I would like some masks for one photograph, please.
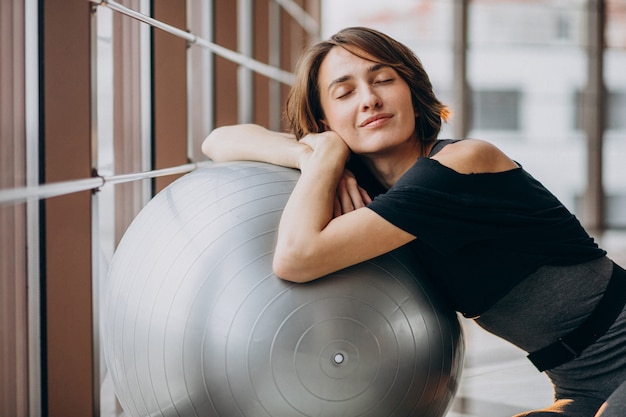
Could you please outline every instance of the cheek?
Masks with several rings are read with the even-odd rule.
[[[326,120],[331,128],[335,131],[348,128],[352,122],[352,118],[350,110],[348,106],[342,105],[331,105],[327,107],[327,116]]]

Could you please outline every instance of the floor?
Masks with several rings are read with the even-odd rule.
[[[466,340],[466,349],[465,366],[460,387],[456,397],[446,417],[509,417],[521,412],[544,407],[552,403],[552,388],[546,376],[538,372],[526,358],[524,352],[504,341],[486,332],[470,321],[464,319],[463,323]],[[626,231],[609,232],[597,239],[602,247],[608,250],[610,257],[622,265],[626,265]],[[110,380],[104,379],[101,401],[102,407],[101,417],[123,417],[124,414],[115,401]]]

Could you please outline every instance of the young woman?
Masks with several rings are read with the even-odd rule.
[[[253,124],[218,128],[203,143],[203,152],[214,160],[255,160],[301,169],[301,176],[285,208],[279,228],[274,264],[275,273],[284,279],[304,283],[408,244],[450,306],[482,326],[525,350],[539,370],[546,370],[554,385],[556,402],[548,409],[522,414],[530,416],[607,417],[626,416],[626,272],[609,260],[570,212],[522,167],[490,143],[478,140],[437,140],[441,125],[449,110],[435,97],[428,77],[418,59],[406,46],[379,32],[364,28],[349,28],[310,48],[301,58],[296,73],[297,79],[286,105],[292,134],[274,133]]]

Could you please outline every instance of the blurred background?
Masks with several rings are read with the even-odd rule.
[[[390,34],[414,50],[430,75],[437,94],[454,112],[440,137],[475,137],[494,142],[554,192],[583,222],[613,259],[626,263],[626,0],[297,0],[126,0],[118,2],[75,0],[0,0],[0,416],[49,416],[124,415],[115,398],[99,349],[99,303],[112,255],[127,226],[151,197],[179,176],[205,163],[199,144],[214,127],[251,121],[275,130],[283,129],[282,109],[294,64],[302,48],[347,26],[369,26]],[[478,330],[471,322],[464,321],[468,347],[463,382],[449,416],[506,416],[551,403],[551,388],[545,377],[534,370],[522,352]]]
[[[588,82],[589,2],[583,0],[489,1],[474,0],[469,2],[467,10],[467,86],[470,98],[467,112],[468,136],[489,140],[501,147],[550,188],[569,207],[580,212],[580,200],[587,183],[587,148],[584,129],[584,106],[596,107],[598,103],[584,100],[584,91]],[[440,98],[453,107],[453,116],[463,110],[455,107],[453,92],[454,85],[455,31],[459,25],[454,19],[454,1],[329,1],[322,2],[322,26],[325,37],[346,26],[360,25],[378,28],[411,46],[422,61]],[[606,5],[605,45],[603,74],[606,93],[604,144],[604,187],[609,199],[606,226],[623,228],[626,224],[626,136],[626,1],[608,1]],[[458,120],[454,118],[440,136],[453,138]]]

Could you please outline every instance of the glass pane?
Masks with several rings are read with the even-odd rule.
[[[606,28],[605,32],[607,48],[619,50],[623,53],[626,48],[626,0],[606,0]]]
[[[626,127],[626,71],[623,70],[626,66],[626,0],[607,0],[606,28],[605,33],[607,48],[605,53],[604,70],[606,86],[609,93],[607,114],[608,124],[604,142],[604,178],[605,190],[609,200],[607,206],[609,225],[622,228],[626,226],[626,184],[624,180],[626,176]]]
[[[542,1],[522,2],[510,0],[497,1],[475,0],[470,2],[469,24],[468,79],[471,88],[475,93],[472,111],[474,123],[470,136],[487,140],[497,145],[520,163],[559,197],[571,210],[575,210],[575,198],[586,186],[585,145],[583,132],[576,128],[576,92],[581,91],[586,83],[586,52],[584,48],[586,24],[586,6],[584,1]]]
[[[486,130],[496,130],[515,131],[520,128],[520,114],[519,110],[521,95],[519,91],[515,90],[484,90],[473,92],[472,117],[472,128]]]

